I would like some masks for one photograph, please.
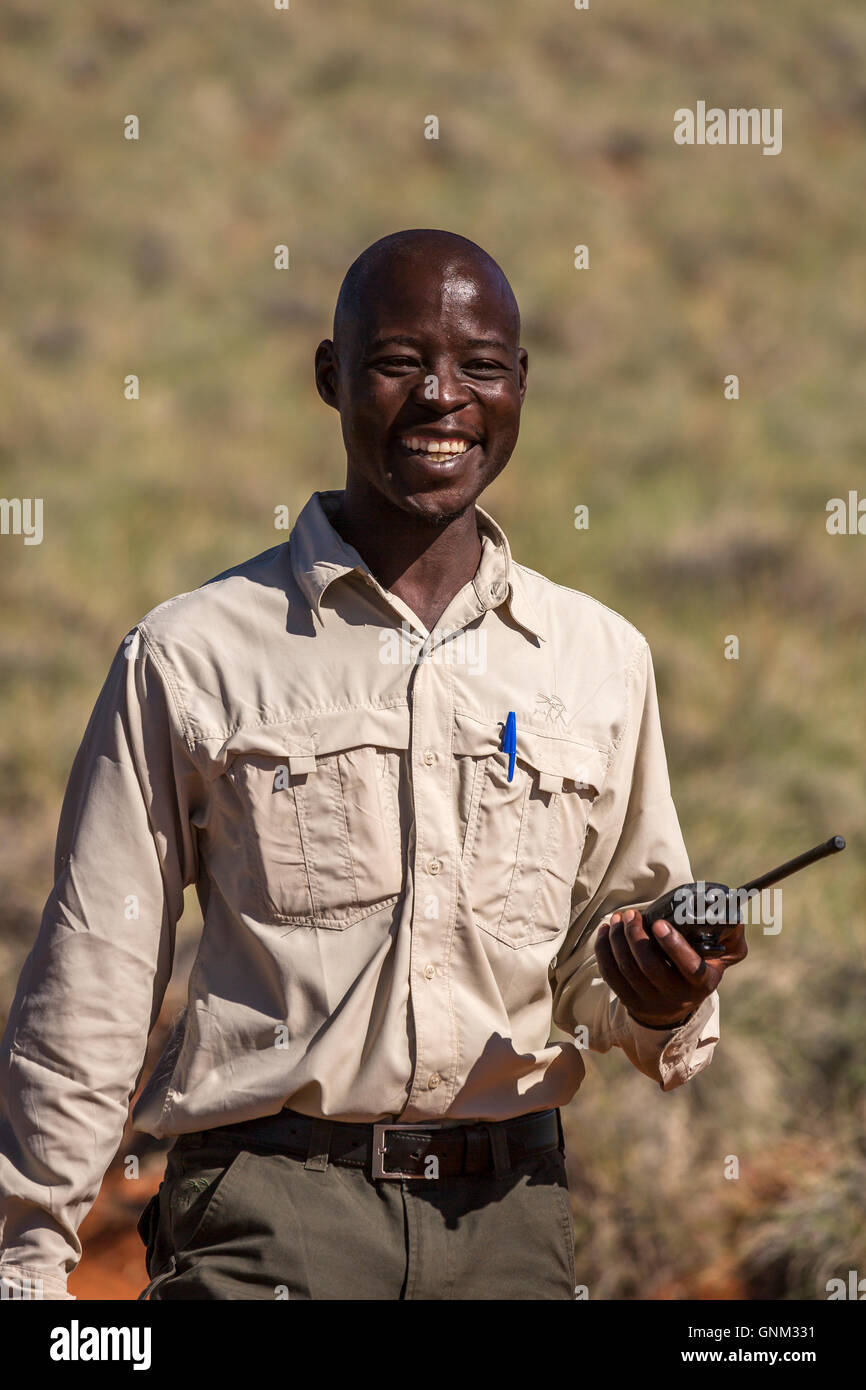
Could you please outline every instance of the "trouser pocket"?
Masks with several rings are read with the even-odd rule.
[[[156,1250],[160,1224],[160,1196],[166,1184],[163,1180],[158,1191],[148,1202],[142,1212],[137,1223],[137,1232],[145,1247],[145,1264],[148,1275],[152,1276],[146,1287],[137,1297],[139,1301],[148,1299],[153,1289],[173,1272],[175,1267],[175,1259],[172,1254],[169,1258],[168,1268],[164,1268],[154,1275],[158,1262]]]
[[[149,1275],[151,1272],[151,1263],[155,1246],[159,1223],[159,1208],[160,1194],[163,1186],[161,1182],[159,1191],[152,1196],[144,1208],[137,1222],[137,1232],[145,1248],[145,1263]]]
[[[223,1141],[208,1141],[206,1135],[184,1136],[169,1152],[165,1175],[157,1193],[148,1202],[137,1223],[138,1233],[145,1246],[145,1263],[150,1282],[138,1298],[145,1299],[177,1271],[178,1258],[198,1241],[204,1238],[226,1196],[225,1180],[229,1173],[239,1174],[249,1151]]]

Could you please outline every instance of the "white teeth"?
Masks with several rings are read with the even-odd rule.
[[[464,439],[442,440],[428,440],[415,437],[411,437],[402,441],[411,451],[418,451],[430,454],[459,454],[465,452],[469,446],[468,442]]]

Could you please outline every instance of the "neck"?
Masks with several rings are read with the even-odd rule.
[[[350,476],[338,507],[330,518],[331,523],[345,541],[357,550],[381,585],[401,598],[419,617],[429,631],[454,597],[475,575],[481,557],[481,546],[473,504],[452,518],[438,524],[411,514],[394,505],[373,488]]]

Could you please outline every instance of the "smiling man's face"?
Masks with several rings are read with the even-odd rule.
[[[526,382],[527,355],[519,346],[519,317],[513,295],[500,269],[473,244],[440,232],[405,233],[394,254],[378,252],[370,269],[360,277],[347,304],[339,305],[334,340],[321,343],[317,353],[317,385],[324,400],[339,410],[348,463],[347,486],[367,492],[372,489],[399,509],[438,525],[464,512],[505,467],[515,447]]]

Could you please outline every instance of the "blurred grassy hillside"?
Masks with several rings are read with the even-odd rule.
[[[707,0],[611,0],[580,13],[567,3],[293,0],[289,12],[223,0],[152,0],[146,8],[93,0],[66,8],[40,0],[10,0],[0,18],[3,218],[0,449],[2,495],[44,498],[44,543],[0,536],[3,593],[0,800],[0,1013],[7,1005],[49,888],[55,823],[70,762],[117,643],[150,606],[277,542],[272,509],[286,503],[295,517],[312,490],[344,483],[338,421],[316,398],[311,369],[345,267],[370,240],[404,226],[444,226],[477,240],[502,262],[522,305],[531,376],[521,443],[510,467],[481,501],[506,527],[518,559],[623,611],[651,640],[676,798],[696,874],[734,882],[839,831],[850,849],[790,884],[780,936],[754,935],[749,961],[725,981],[722,1043],[708,1073],[665,1097],[617,1055],[590,1059],[588,1081],[568,1115],[581,1281],[594,1297],[823,1297],[827,1278],[866,1268],[864,845],[865,537],[826,534],[826,499],[866,487],[866,254],[866,12],[859,1],[712,4]],[[673,111],[696,103],[783,108],[784,151],[675,146]],[[590,269],[573,269],[574,245],[589,245]],[[127,374],[140,376],[141,400],[123,399]],[[740,375],[740,400],[723,398],[726,374]],[[290,269],[274,270],[274,246],[290,246]],[[123,140],[127,115],[140,117],[140,141]],[[740,660],[723,659],[727,635],[739,636]],[[590,506],[589,530],[571,524],[579,503]],[[427,115],[439,116],[440,140],[423,138]],[[740,1178],[724,1179],[726,1155],[739,1157]]]

